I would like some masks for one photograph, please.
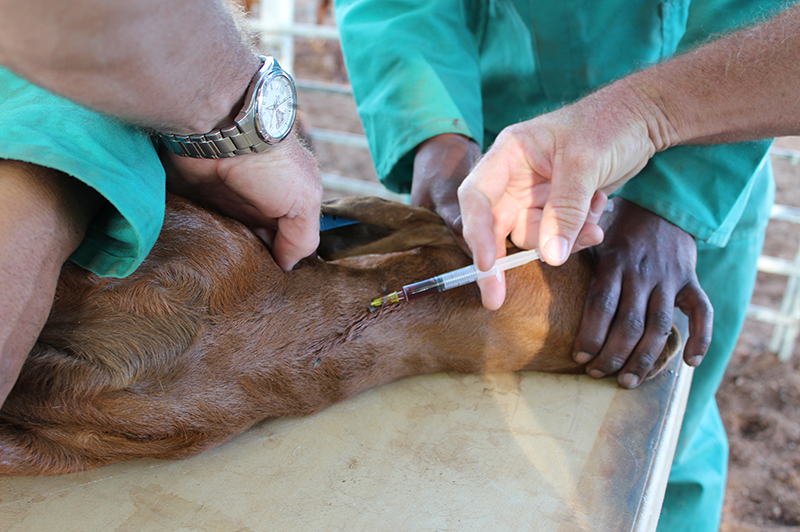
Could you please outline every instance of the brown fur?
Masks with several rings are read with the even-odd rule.
[[[185,458],[220,444],[266,418],[311,413],[368,389],[406,376],[439,371],[480,372],[531,370],[566,373],[582,372],[570,355],[590,276],[586,256],[574,256],[564,267],[552,268],[537,262],[508,272],[508,299],[500,311],[488,312],[481,305],[477,286],[469,285],[433,296],[369,312],[368,302],[406,284],[469,264],[438,217],[428,211],[371,198],[338,200],[325,206],[327,212],[362,220],[362,224],[329,232],[320,249],[325,258],[306,258],[290,273],[281,272],[260,240],[238,223],[199,208],[181,199],[170,197],[162,236],[142,266],[127,279],[101,278],[69,263],[63,269],[52,313],[0,414],[0,475],[62,474],[138,457]],[[659,367],[678,350],[678,337],[674,334]]]

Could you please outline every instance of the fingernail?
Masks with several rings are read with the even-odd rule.
[[[604,373],[599,370],[594,369],[588,372],[588,374],[592,377],[596,379],[599,379],[605,377],[605,373]]]
[[[696,356],[691,357],[687,363],[691,366],[694,367],[698,367],[701,363],[704,357],[700,355],[696,355]]]
[[[577,352],[574,356],[574,360],[580,364],[585,364],[592,360],[593,356],[585,352]]]
[[[623,387],[631,389],[636,387],[639,382],[639,378],[637,375],[630,373],[626,373],[620,377],[619,382]]]
[[[567,260],[569,249],[567,240],[562,237],[556,236],[550,238],[545,244],[543,248],[544,253],[554,262],[562,263]]]

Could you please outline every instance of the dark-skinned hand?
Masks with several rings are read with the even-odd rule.
[[[663,349],[672,326],[674,306],[680,308],[689,318],[689,337],[684,350],[684,360],[691,366],[699,365],[707,351],[712,335],[713,309],[696,276],[697,247],[692,236],[657,215],[621,198],[615,198],[612,212],[606,213],[601,221],[605,234],[605,242],[592,248],[593,272],[580,329],[574,345],[573,357],[580,363],[587,363],[586,370],[589,375],[598,378],[617,373],[619,384],[626,388],[635,388],[645,379]]]
[[[410,204],[427,208],[440,215],[463,250],[469,254],[469,249],[462,235],[461,215],[457,194],[458,188],[481,155],[481,148],[475,141],[458,134],[443,134],[431,138],[419,145],[415,156]]]

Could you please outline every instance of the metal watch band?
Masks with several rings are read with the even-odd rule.
[[[244,106],[232,125],[203,134],[177,135],[158,132],[158,138],[163,146],[169,151],[180,156],[212,159],[232,157],[237,155],[263,152],[284,138],[285,134],[277,138],[270,138],[269,134],[261,135],[257,130],[258,97],[260,86],[277,76],[282,76],[288,79],[291,86],[293,104],[296,97],[293,81],[290,75],[282,70],[274,58],[258,55],[262,65],[252,78],[245,96]]]
[[[267,149],[271,146],[262,140],[255,130],[255,124],[251,120],[246,131],[236,124],[229,127],[204,134],[185,136],[158,133],[159,136],[167,150],[177,155],[198,158],[224,158],[247,153],[258,153]]]

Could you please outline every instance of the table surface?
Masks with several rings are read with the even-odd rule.
[[[417,531],[458,530],[635,531],[655,529],[691,377],[691,370],[676,357],[664,373],[633,391],[619,388],[614,379],[594,380],[585,376],[562,376],[528,372],[481,375],[439,374],[408,378],[364,393],[313,416],[266,421],[218,448],[184,461],[135,460],[77,474],[56,477],[0,479],[0,531],[271,531]]]

